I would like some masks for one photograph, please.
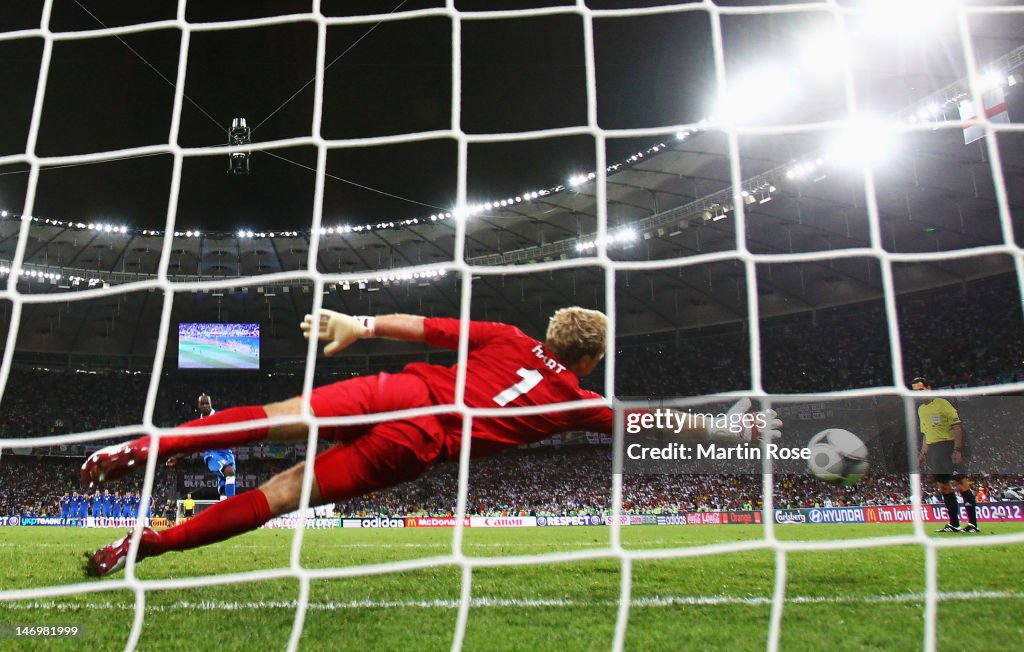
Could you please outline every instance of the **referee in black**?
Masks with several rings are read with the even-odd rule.
[[[936,397],[918,406],[919,428],[924,438],[919,460],[921,466],[926,465],[934,479],[949,514],[949,522],[936,532],[943,533],[978,532],[976,501],[971,481],[956,468],[964,462],[964,433],[958,413],[949,401],[943,398]],[[953,491],[953,484],[962,496],[970,523],[960,528],[958,501]],[[932,382],[918,376],[912,380],[911,388],[916,391],[933,390]]]

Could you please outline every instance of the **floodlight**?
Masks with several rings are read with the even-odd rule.
[[[850,69],[855,63],[855,51],[845,33],[832,29],[824,29],[805,39],[801,42],[797,49],[800,65],[816,75],[824,76],[840,74],[843,70]]]
[[[750,122],[774,111],[793,99],[796,92],[791,74],[782,66],[766,66],[739,79],[728,81],[726,91],[720,94],[713,111],[720,119],[730,122]]]
[[[861,165],[871,167],[881,163],[892,154],[895,144],[895,135],[891,128],[884,123],[869,120],[852,123],[845,129],[836,134],[827,150],[829,161],[839,165]]]
[[[238,146],[251,144],[251,130],[247,123],[245,118],[234,118],[231,126],[228,130],[228,146]],[[250,172],[250,167],[249,162],[250,154],[247,150],[238,152],[233,152],[229,154],[229,161],[228,174],[234,176],[248,176]]]
[[[985,92],[1002,86],[1007,82],[1007,77],[1002,73],[993,70],[989,70],[980,75],[978,82],[981,92]]]
[[[938,25],[954,16],[957,0],[865,0],[863,17],[866,30],[880,35],[895,37],[903,41],[912,41],[918,38],[933,36]]]

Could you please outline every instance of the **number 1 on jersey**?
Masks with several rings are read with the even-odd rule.
[[[528,392],[538,385],[543,378],[540,372],[532,369],[520,368],[516,373],[523,379],[520,381],[496,395],[492,400],[500,406],[504,406],[518,397]]]

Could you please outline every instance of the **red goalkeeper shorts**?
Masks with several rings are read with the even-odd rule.
[[[366,424],[321,427],[321,438],[341,442],[317,456],[314,469],[322,497],[329,502],[342,500],[414,479],[432,465],[443,459],[445,432],[437,417],[430,415]],[[314,389],[311,398],[311,407],[317,417],[365,415],[430,406],[433,402],[425,382],[418,376],[382,373],[377,375],[350,379]]]

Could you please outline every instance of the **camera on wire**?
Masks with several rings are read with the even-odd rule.
[[[228,132],[228,146],[234,146],[247,145],[251,144],[251,128],[248,126],[245,118],[234,118]],[[228,174],[234,176],[248,176],[250,173],[250,151],[240,151],[229,153],[229,161]]]

